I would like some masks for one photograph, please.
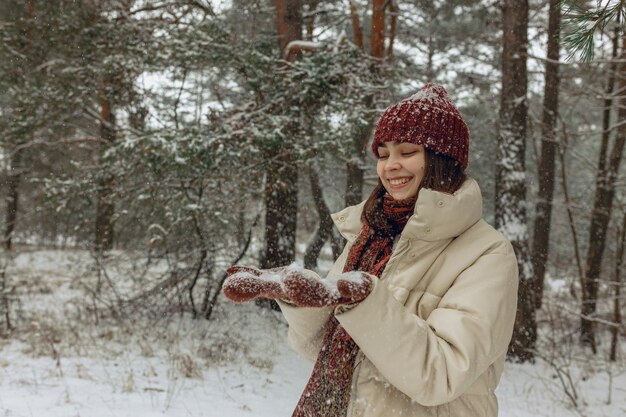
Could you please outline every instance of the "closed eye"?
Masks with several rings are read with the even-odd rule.
[[[413,151],[411,152],[406,152],[402,153],[402,156],[411,156],[417,153],[419,151]]]

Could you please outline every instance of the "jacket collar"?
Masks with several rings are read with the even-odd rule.
[[[421,189],[417,199],[414,212],[400,236],[410,239],[418,239],[428,241],[433,241],[452,238],[458,236],[481,219],[483,209],[481,192],[477,182],[469,176],[458,191],[453,195],[428,189]],[[365,202],[364,201],[357,205],[348,207],[337,213],[331,214],[332,218],[340,232],[350,242],[354,241],[360,232],[362,226],[360,218]]]

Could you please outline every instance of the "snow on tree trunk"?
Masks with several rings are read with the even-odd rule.
[[[505,0],[503,8],[503,29],[502,82],[499,135],[496,168],[496,190],[495,215],[496,227],[511,241],[517,257],[520,283],[518,297],[518,308],[512,341],[509,347],[509,354],[521,362],[535,359],[533,351],[536,339],[535,302],[532,286],[532,265],[529,251],[526,212],[526,187],[525,154],[526,127],[528,107],[527,98],[527,71],[526,66],[527,54],[528,0]]]
[[[541,308],[543,292],[544,279],[549,250],[549,241],[551,225],[552,204],[555,184],[555,157],[558,145],[556,141],[556,123],[558,111],[559,79],[559,50],[560,0],[550,0],[547,55],[545,79],[543,112],[542,119],[542,141],[541,156],[539,168],[539,189],[533,237],[533,268],[534,276],[533,289],[535,293],[536,309]]]

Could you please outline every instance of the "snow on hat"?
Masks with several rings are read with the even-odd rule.
[[[386,109],[378,122],[371,149],[378,158],[378,147],[385,142],[407,142],[421,145],[436,152],[449,156],[459,162],[465,170],[468,164],[469,142],[469,130],[461,115],[450,99],[444,87],[429,82],[415,94]]]

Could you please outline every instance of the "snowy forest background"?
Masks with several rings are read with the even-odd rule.
[[[623,261],[626,226],[625,177],[621,166],[626,134],[626,6],[623,1],[489,0],[412,1],[395,0],[0,0],[0,230],[0,413],[6,416],[290,415],[312,367],[286,348],[284,320],[268,305],[233,306],[220,295],[225,269],[236,262],[268,268],[296,262],[324,274],[343,245],[328,214],[365,199],[377,179],[368,146],[378,117],[387,106],[411,94],[430,80],[445,85],[470,127],[470,173],[482,186],[486,219],[513,241],[520,265],[519,313],[507,367],[498,391],[502,416],[618,416],[626,414],[626,376]]]

